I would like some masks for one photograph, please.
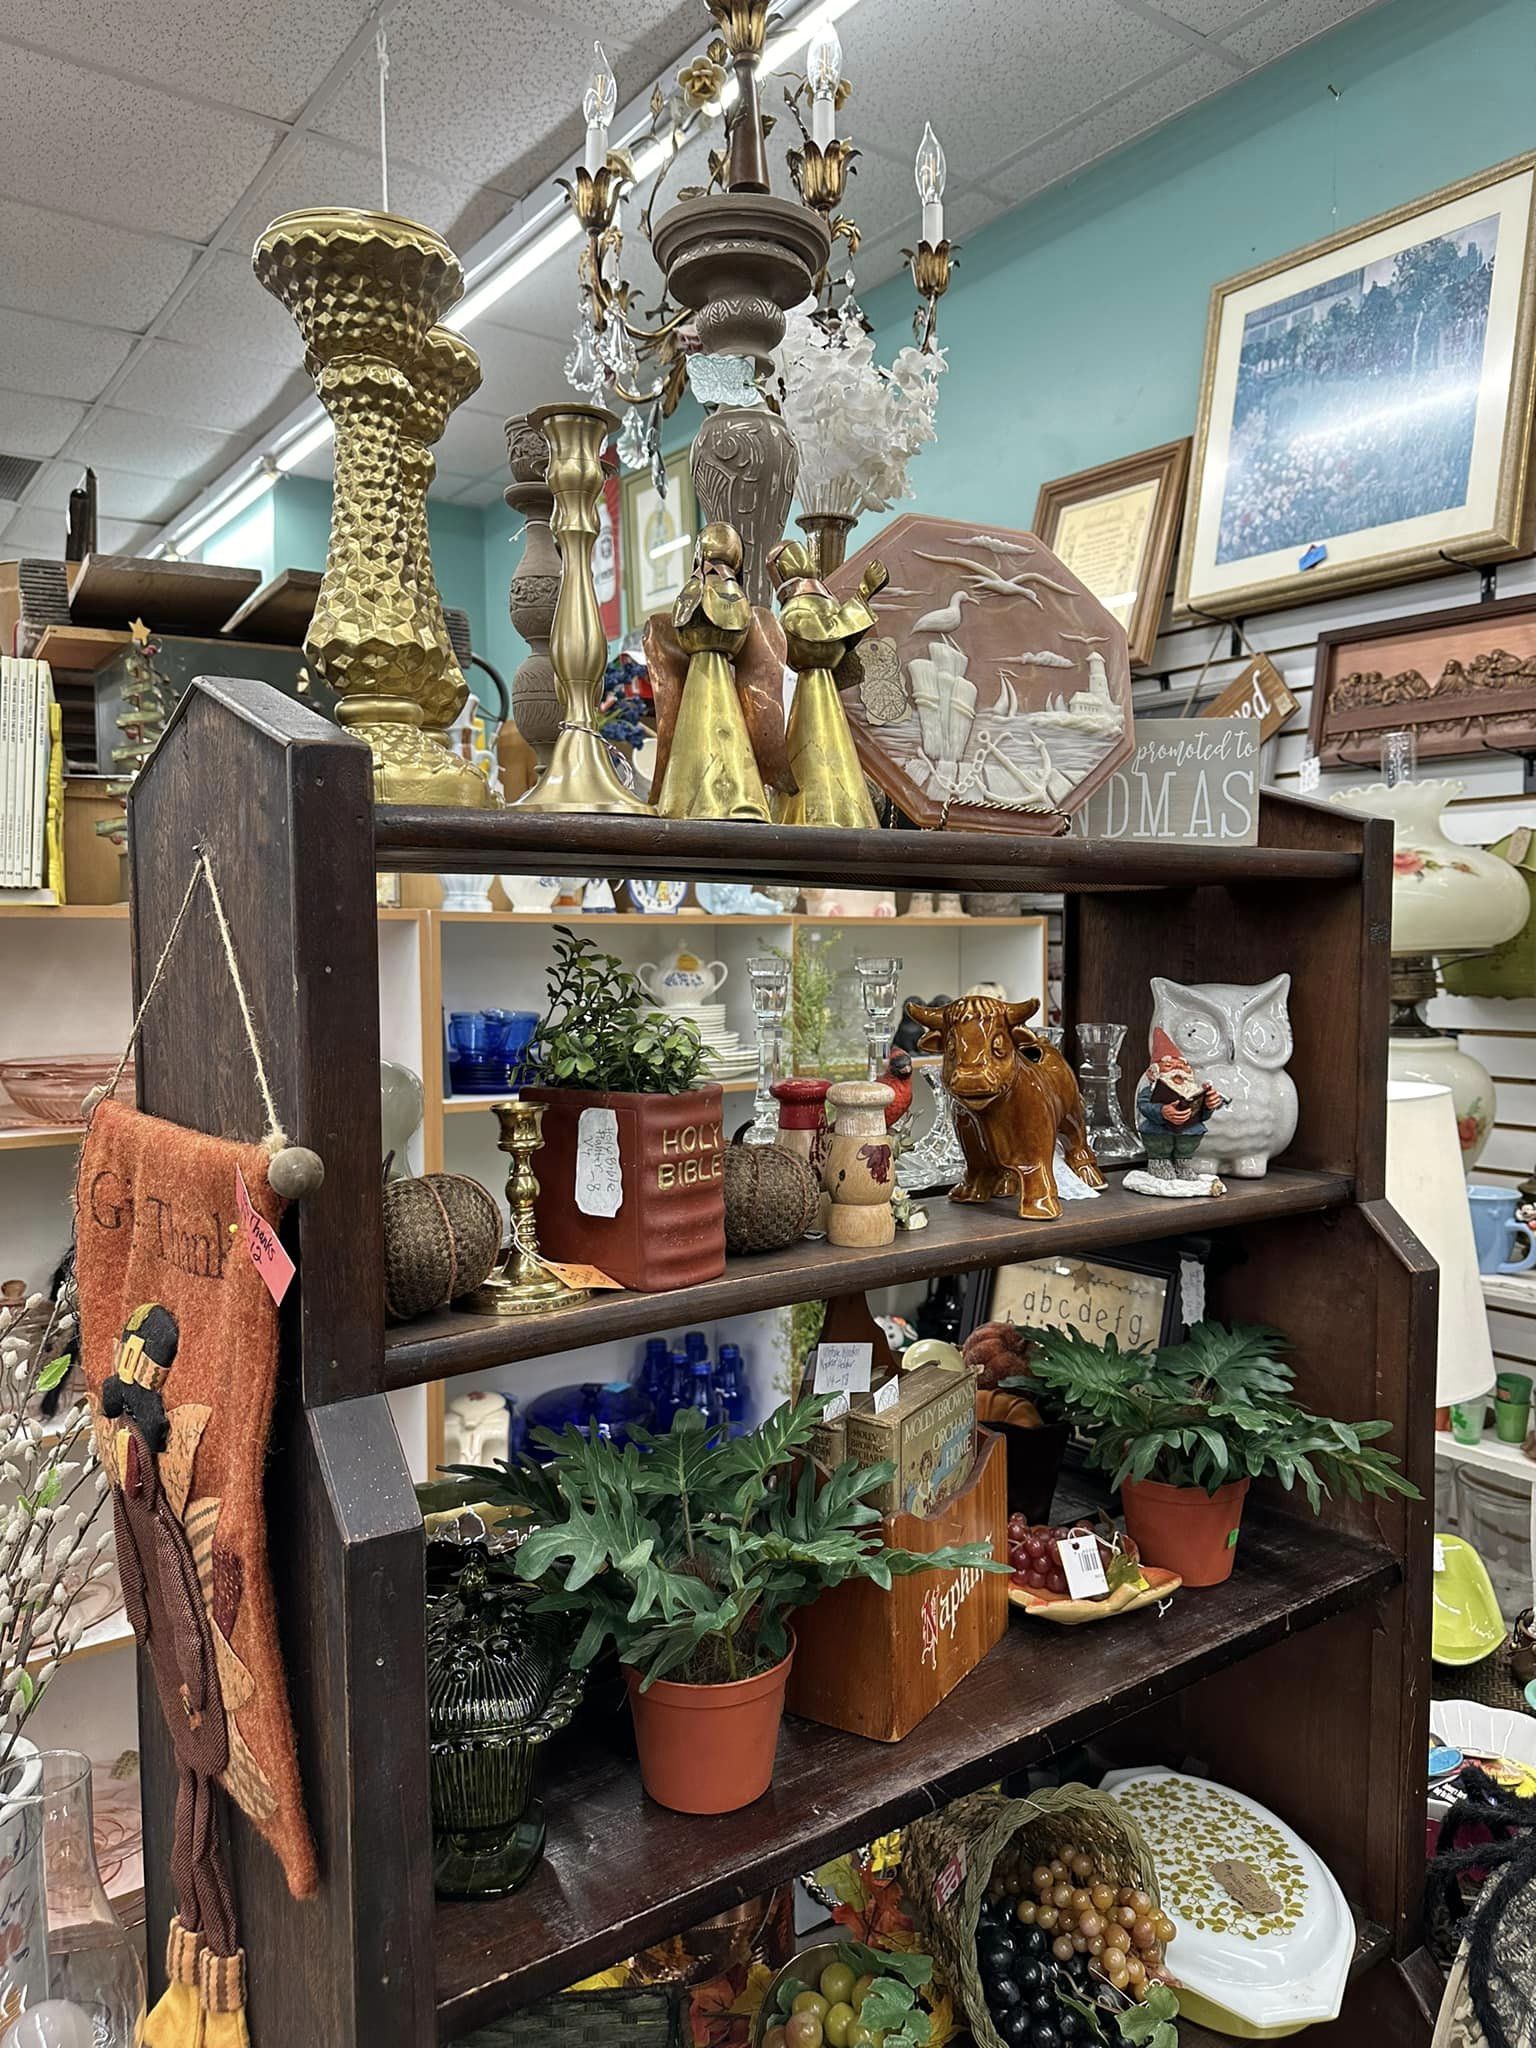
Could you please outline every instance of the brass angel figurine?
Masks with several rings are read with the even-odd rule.
[[[882,563],[870,561],[856,593],[840,602],[815,574],[807,548],[797,541],[783,541],[771,550],[767,561],[776,589],[790,663],[798,677],[787,733],[789,763],[796,789],[776,805],[776,817],[783,823],[876,829],[878,822],[839,694],[834,673],[850,649],[874,629],[877,620],[869,602],[890,579]]]

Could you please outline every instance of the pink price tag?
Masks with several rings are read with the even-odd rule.
[[[295,1275],[296,1267],[274,1230],[254,1209],[242,1172],[237,1165],[237,1204],[244,1230],[245,1244],[251,1260],[276,1304],[281,1303]]]

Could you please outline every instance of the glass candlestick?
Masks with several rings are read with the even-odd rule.
[[[866,1028],[867,1052],[867,1079],[872,1081],[882,1077],[888,1061],[898,1002],[898,981],[904,962],[895,956],[866,956],[858,959],[855,965]]]
[[[896,1171],[898,1186],[908,1192],[919,1193],[956,1185],[966,1174],[966,1161],[957,1136],[950,1097],[942,1081],[942,1062],[936,1059],[930,1062],[914,1061],[914,1073],[920,1073],[934,1096],[934,1112],[930,1127],[919,1142],[899,1156]]]
[[[1078,1077],[1085,1118],[1087,1142],[1101,1167],[1128,1166],[1144,1158],[1145,1149],[1134,1129],[1124,1119],[1117,1090],[1120,1074],[1119,1055],[1127,1027],[1111,1023],[1087,1023],[1077,1025]]]
[[[779,1119],[778,1103],[772,1092],[774,1084],[783,1078],[783,1030],[790,985],[790,962],[779,954],[764,954],[749,957],[748,973],[756,1039],[758,1064],[753,1106],[753,1121],[742,1142],[755,1145],[771,1145],[776,1141]]]

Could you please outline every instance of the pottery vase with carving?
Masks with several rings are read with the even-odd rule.
[[[740,580],[752,605],[769,608],[772,596],[767,570],[767,553],[784,535],[798,471],[798,458],[792,434],[782,419],[764,407],[719,407],[707,416],[692,443],[692,477],[703,521],[730,524],[740,537],[744,554]]]
[[[515,415],[504,422],[513,481],[504,494],[507,505],[524,517],[524,551],[509,585],[509,614],[513,625],[530,649],[515,673],[511,685],[512,721],[533,752],[540,769],[547,767],[560,719],[549,641],[561,584],[562,566],[550,524],[554,497],[546,479],[548,448],[543,432],[525,415]]]

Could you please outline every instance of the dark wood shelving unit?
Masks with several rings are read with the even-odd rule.
[[[1097,1200],[1070,1202],[1057,1222],[1020,1221],[1002,1204],[978,1208],[950,1204],[941,1196],[925,1200],[929,1224],[883,1247],[858,1251],[806,1240],[782,1253],[732,1258],[721,1279],[665,1293],[605,1292],[567,1309],[508,1320],[448,1311],[394,1327],[386,1335],[385,1384],[397,1388],[575,1348],[737,1314],[1058,1253],[1081,1254],[1144,1240],[1171,1222],[1167,1207],[1124,1190],[1116,1174]],[[1259,1182],[1233,1182],[1227,1197],[1181,1201],[1176,1219],[1186,1232],[1231,1229],[1268,1218],[1321,1211],[1349,1201],[1350,1181],[1336,1173],[1276,1170]]]
[[[422,1527],[387,1400],[392,1389],[684,1322],[1060,1251],[1079,1253],[1193,1230],[1210,1234],[1209,1312],[1279,1326],[1292,1338],[1300,1398],[1347,1419],[1386,1418],[1410,1477],[1433,1496],[1434,1266],[1383,1199],[1391,829],[1323,805],[1265,793],[1258,846],[1214,851],[937,832],[840,833],[646,819],[374,809],[367,751],[310,711],[258,683],[202,680],[189,691],[129,801],[135,976],[141,994],[181,900],[194,847],[207,846],[235,912],[237,947],[284,1128],[323,1156],[327,1178],[284,1222],[301,1276],[283,1310],[282,1372],[267,1490],[273,1570],[304,1785],[323,1873],[315,1901],[290,1900],[272,1855],[236,1814],[229,1847],[249,1965],[252,2038],[350,2048],[433,2048],[962,1790],[1091,1738],[1120,1761],[1199,1762],[1279,1812],[1326,1859],[1357,1911],[1364,1968],[1337,2023],[1310,2032],[1311,2048],[1424,2048],[1430,2032],[1413,1986],[1424,1847],[1417,1797],[1428,1736],[1429,1504],[1330,1500],[1318,1520],[1279,1489],[1256,1489],[1231,1584],[1078,1633],[1018,1620],[992,1655],[902,1743],[886,1747],[788,1719],[772,1791],[742,1814],[694,1821],[647,1805],[622,1746],[623,1715],[571,1731],[542,1773],[550,1833],[546,1860],[523,1893],[506,1902],[439,1906],[431,1894]],[[1060,890],[1066,894],[1066,1019],[1115,1019],[1139,1047],[1151,1019],[1150,977],[1253,982],[1289,970],[1300,1124],[1280,1169],[1213,1202],[1156,1203],[1113,1190],[1048,1225],[932,1200],[929,1229],[862,1254],[816,1245],[732,1264],[722,1281],[668,1295],[611,1294],[558,1315],[505,1325],[452,1313],[386,1332],[383,1318],[376,873],[418,869],[713,877]],[[200,911],[178,945],[175,1000],[149,1006],[136,1068],[140,1106],[186,1126],[253,1138],[265,1123],[213,921]],[[171,1909],[167,1875],[176,1775],[153,1691],[140,1686],[151,1965]]]

